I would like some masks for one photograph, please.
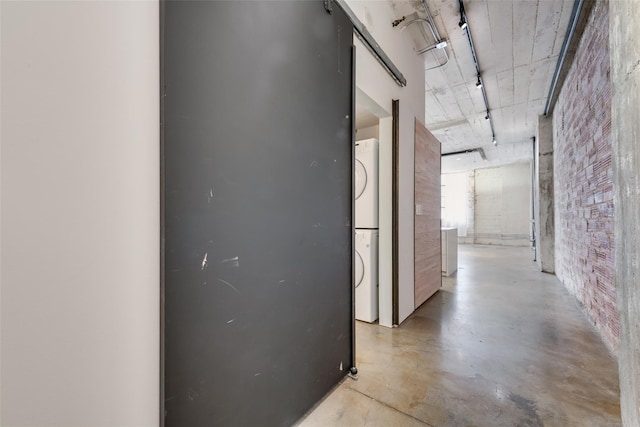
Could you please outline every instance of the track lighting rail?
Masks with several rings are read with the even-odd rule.
[[[492,134],[492,144],[497,145],[496,135],[493,120],[491,115],[485,87],[481,74],[477,56],[470,30],[469,23],[465,10],[463,0],[459,0],[460,18],[459,26],[466,34],[476,71],[477,78],[476,87],[481,90],[485,106],[486,114],[485,118],[488,118]]]

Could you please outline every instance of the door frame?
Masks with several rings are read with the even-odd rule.
[[[399,167],[399,100],[395,98],[392,102],[392,198],[392,326],[399,326],[399,245]]]

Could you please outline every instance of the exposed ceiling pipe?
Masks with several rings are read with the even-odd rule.
[[[554,73],[551,85],[549,91],[544,111],[544,116],[548,115],[553,107],[554,99],[559,78],[569,47],[571,41],[575,32],[582,9],[584,1],[582,0],[574,0],[573,10],[570,19],[570,24],[565,37]]]
[[[536,262],[537,260],[537,250],[536,227],[536,192],[538,184],[536,178],[537,163],[536,152],[536,138],[534,135],[532,138],[532,150],[533,158],[532,156],[531,179],[531,230],[532,238],[531,240],[534,257],[533,261]]]
[[[422,0],[422,4],[427,16],[427,19],[431,22],[433,27],[432,28],[435,33],[434,37],[435,37],[437,41],[442,39],[435,25],[434,19],[426,2],[426,0]]]
[[[392,22],[392,26],[396,27],[402,22],[407,21],[401,26],[401,31],[405,30],[409,25],[417,23],[426,24],[429,28],[434,42],[432,44],[420,49],[415,50],[416,54],[419,55],[435,50],[442,50],[444,54],[444,63],[434,52],[434,56],[439,64],[437,65],[426,69],[425,71],[441,67],[447,64],[450,59],[446,49],[447,41],[441,38],[429,9],[424,0],[423,3],[427,18],[420,18],[417,12],[412,13],[411,15],[405,16]],[[430,38],[422,25],[418,25],[419,29],[426,43],[430,43]]]
[[[432,29],[436,42],[436,44],[439,40],[441,44],[444,40],[439,33],[433,17],[427,4],[426,0],[422,0],[422,4],[426,14],[427,18],[431,24]],[[450,59],[446,51],[446,46],[441,49],[444,51],[446,58],[446,62],[442,63],[437,66],[431,67],[424,70],[427,71],[442,67],[448,63]],[[437,48],[437,43],[436,46]]]
[[[440,36],[440,32],[439,32],[428,5],[427,4],[427,0],[422,0],[422,6],[425,12],[430,23],[431,30],[433,31],[436,42],[435,46],[442,50],[444,52],[444,56],[448,59],[444,63],[440,63],[434,67],[430,67],[424,70],[426,71],[433,70],[437,68],[443,67],[449,63],[449,55],[447,52],[446,45],[441,48],[437,46],[447,42]]]
[[[408,27],[410,25],[416,23],[425,23],[430,29],[432,36],[436,43],[433,44],[415,51],[419,55],[436,49],[444,51],[445,61],[441,62],[438,58],[438,65],[433,67],[428,68],[425,70],[429,70],[442,67],[449,62],[449,57],[446,51],[447,41],[440,38],[436,28],[432,22],[425,18],[418,17],[408,21],[402,26],[401,31]],[[426,42],[429,40],[428,36],[421,25],[420,29]]]
[[[417,17],[408,21],[401,27],[401,31],[403,30],[410,25],[414,23],[421,22],[423,22],[428,25],[431,31],[431,33],[436,43],[440,42],[441,41],[437,35],[435,29],[433,25],[428,19],[424,18]],[[423,31],[423,35],[425,38],[425,40],[427,40],[427,36],[423,29],[421,28],[422,33]],[[416,15],[418,14],[413,14]]]
[[[478,86],[481,91],[485,105],[490,126],[492,134],[492,141],[494,145],[497,145],[496,139],[496,135],[492,117],[489,112],[490,110],[488,100],[486,93],[485,86],[483,83],[475,48],[470,31],[466,14],[464,7],[463,0],[458,0],[459,2],[461,20],[460,22],[465,24],[463,29],[466,33],[477,75],[480,86]]]

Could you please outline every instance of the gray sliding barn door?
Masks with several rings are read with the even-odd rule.
[[[166,426],[283,426],[293,424],[347,374],[353,364],[352,209],[352,25],[337,5],[329,15],[320,1],[171,1],[162,4],[163,134],[163,417]]]

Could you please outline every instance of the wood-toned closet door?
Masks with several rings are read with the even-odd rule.
[[[415,157],[414,200],[415,206],[414,213],[415,217],[414,221],[415,283],[415,293],[414,300],[416,309],[422,304],[440,288],[442,283],[441,272],[441,224],[440,220],[441,210],[441,144],[416,118],[415,125]]]

